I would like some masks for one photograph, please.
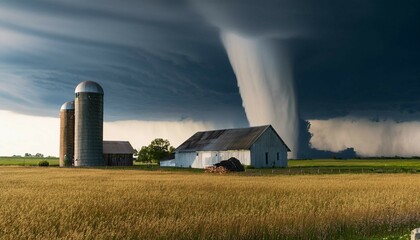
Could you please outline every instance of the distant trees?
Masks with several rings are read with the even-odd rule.
[[[175,149],[172,145],[171,147],[169,140],[164,139],[160,138],[156,138],[147,146],[143,146],[138,153],[137,161],[142,162],[159,162],[159,160],[173,153]]]
[[[41,153],[37,153],[34,155],[33,155],[29,153],[24,153],[26,154],[23,156],[27,157],[33,157],[40,158],[44,158],[44,155]]]

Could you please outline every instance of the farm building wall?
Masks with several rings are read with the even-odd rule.
[[[229,151],[208,151],[186,152],[180,152],[176,153],[175,162],[175,166],[180,167],[203,168],[213,165],[220,162],[220,161],[230,159],[228,158],[234,157],[241,161],[242,164],[247,165],[251,165],[251,156],[249,150],[231,150]]]
[[[175,161],[175,159],[171,159],[173,160],[161,160],[160,162],[160,166],[163,167],[174,167],[176,166]]]
[[[109,166],[133,166],[133,155],[131,154],[103,154],[103,157],[106,165]]]
[[[257,168],[278,167],[287,167],[288,162],[287,157],[287,148],[279,138],[272,128],[268,128],[258,139],[251,147],[251,165]]]
[[[202,168],[205,168],[209,166],[213,166],[214,164],[218,163],[223,160],[227,160],[232,157],[233,157],[239,160],[242,164],[246,165],[250,165],[251,163],[251,155],[249,150],[230,150],[226,151],[200,151],[198,155],[199,159],[202,163]]]
[[[220,157],[219,162],[223,160],[227,160],[232,157],[233,157],[237,159],[244,165],[251,165],[251,157],[250,150],[231,150],[227,151],[220,151],[219,153]]]
[[[191,152],[176,152],[175,155],[175,166],[178,167],[183,167],[187,168],[191,167],[196,168],[198,167],[195,167],[196,163],[195,164],[197,155],[195,151]]]
[[[212,166],[217,163],[220,162],[220,155],[218,151],[200,151],[196,153],[198,153],[197,162],[198,163],[194,165],[198,168],[205,168],[211,166]]]

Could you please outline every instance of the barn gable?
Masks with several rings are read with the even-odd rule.
[[[253,166],[258,168],[267,167],[286,167],[288,163],[287,158],[287,152],[290,151],[287,147],[283,142],[279,140],[278,134],[272,128],[268,128],[258,139],[251,147],[251,161]]]

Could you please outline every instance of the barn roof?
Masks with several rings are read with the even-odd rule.
[[[127,141],[103,141],[103,153],[106,154],[133,154],[134,152],[134,150],[130,143]]]
[[[264,126],[254,127],[234,129],[228,129],[208,131],[201,132],[197,132],[186,141],[178,147],[175,151],[216,151],[237,150],[241,150],[250,149],[254,143],[267,129],[271,128],[276,134],[280,140],[284,145],[288,151],[291,151],[274,129],[271,125],[266,125]]]

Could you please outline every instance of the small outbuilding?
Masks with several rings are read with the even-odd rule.
[[[167,156],[163,157],[159,162],[161,167],[175,167],[175,155],[176,154],[172,153]]]
[[[127,141],[103,141],[103,156],[105,163],[105,165],[112,166],[132,166],[133,164],[133,158],[134,150],[131,144]]]
[[[280,167],[287,167],[288,161],[287,156],[287,152],[291,152],[289,148],[271,125],[234,129],[227,129],[210,131],[198,132],[192,136],[175,150],[175,167],[206,168],[227,159],[234,158],[238,159],[243,165],[250,165],[257,168]]]

